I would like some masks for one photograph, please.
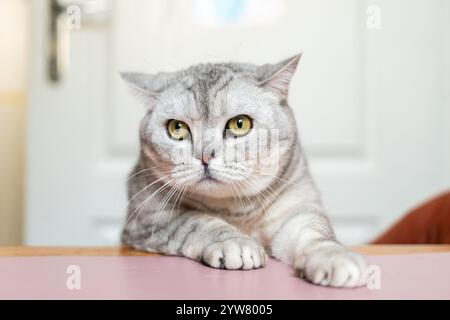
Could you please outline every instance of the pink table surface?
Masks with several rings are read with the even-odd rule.
[[[314,286],[296,277],[292,268],[281,263],[271,260],[265,269],[247,271],[228,271],[212,269],[184,258],[159,256],[137,257],[0,257],[0,299],[191,299],[195,300],[236,299],[261,299],[266,300],[289,299],[450,299],[450,253],[437,253],[397,256],[368,256],[368,263],[379,266],[381,273],[381,290],[371,290],[366,287],[355,289],[337,289]],[[69,276],[66,269],[71,265],[79,266],[81,290],[68,290],[66,283]]]

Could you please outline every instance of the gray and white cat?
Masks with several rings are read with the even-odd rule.
[[[320,195],[308,169],[306,157],[300,145],[293,113],[287,102],[289,84],[300,59],[300,55],[279,63],[260,66],[239,63],[199,64],[178,72],[152,75],[137,73],[123,73],[122,76],[136,94],[142,98],[148,109],[140,128],[141,153],[128,182],[129,200],[128,218],[122,234],[122,242],[138,250],[181,256],[196,260],[214,268],[231,269],[252,269],[264,267],[268,255],[293,266],[300,276],[315,284],[338,287],[352,287],[364,285],[366,264],[361,256],[351,252],[337,241],[320,199]],[[277,144],[258,143],[261,130],[276,133]],[[259,150],[255,153],[250,151],[256,144]],[[231,157],[227,154],[231,149],[236,154]]]

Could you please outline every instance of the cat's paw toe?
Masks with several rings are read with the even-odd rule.
[[[264,250],[261,245],[252,239],[248,238],[236,238],[214,243],[208,246],[203,253],[201,260],[206,264],[214,268],[236,270],[241,269],[246,270],[259,268],[264,266],[267,258]]]
[[[365,260],[361,255],[351,252],[344,248],[339,246],[340,247],[327,248],[323,248],[311,253],[306,259],[305,264],[301,271],[302,276],[309,281],[317,285],[337,287],[346,287],[348,288],[362,286],[366,284],[366,274],[367,266]]]

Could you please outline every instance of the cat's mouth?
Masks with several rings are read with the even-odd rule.
[[[210,170],[208,166],[205,166],[204,169],[202,176],[200,180],[200,182],[203,182],[209,184],[216,184],[220,182],[220,181],[213,177]]]
[[[211,183],[215,183],[213,184],[219,183],[219,181],[211,176],[210,174],[204,174],[200,180],[200,182]]]

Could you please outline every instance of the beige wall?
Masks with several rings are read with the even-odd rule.
[[[28,13],[25,1],[9,0],[0,0],[0,63],[1,67],[0,78],[0,245],[8,245],[21,244],[22,238],[23,192],[24,158],[25,100],[26,92],[27,49],[28,39],[27,33],[28,27]]]

